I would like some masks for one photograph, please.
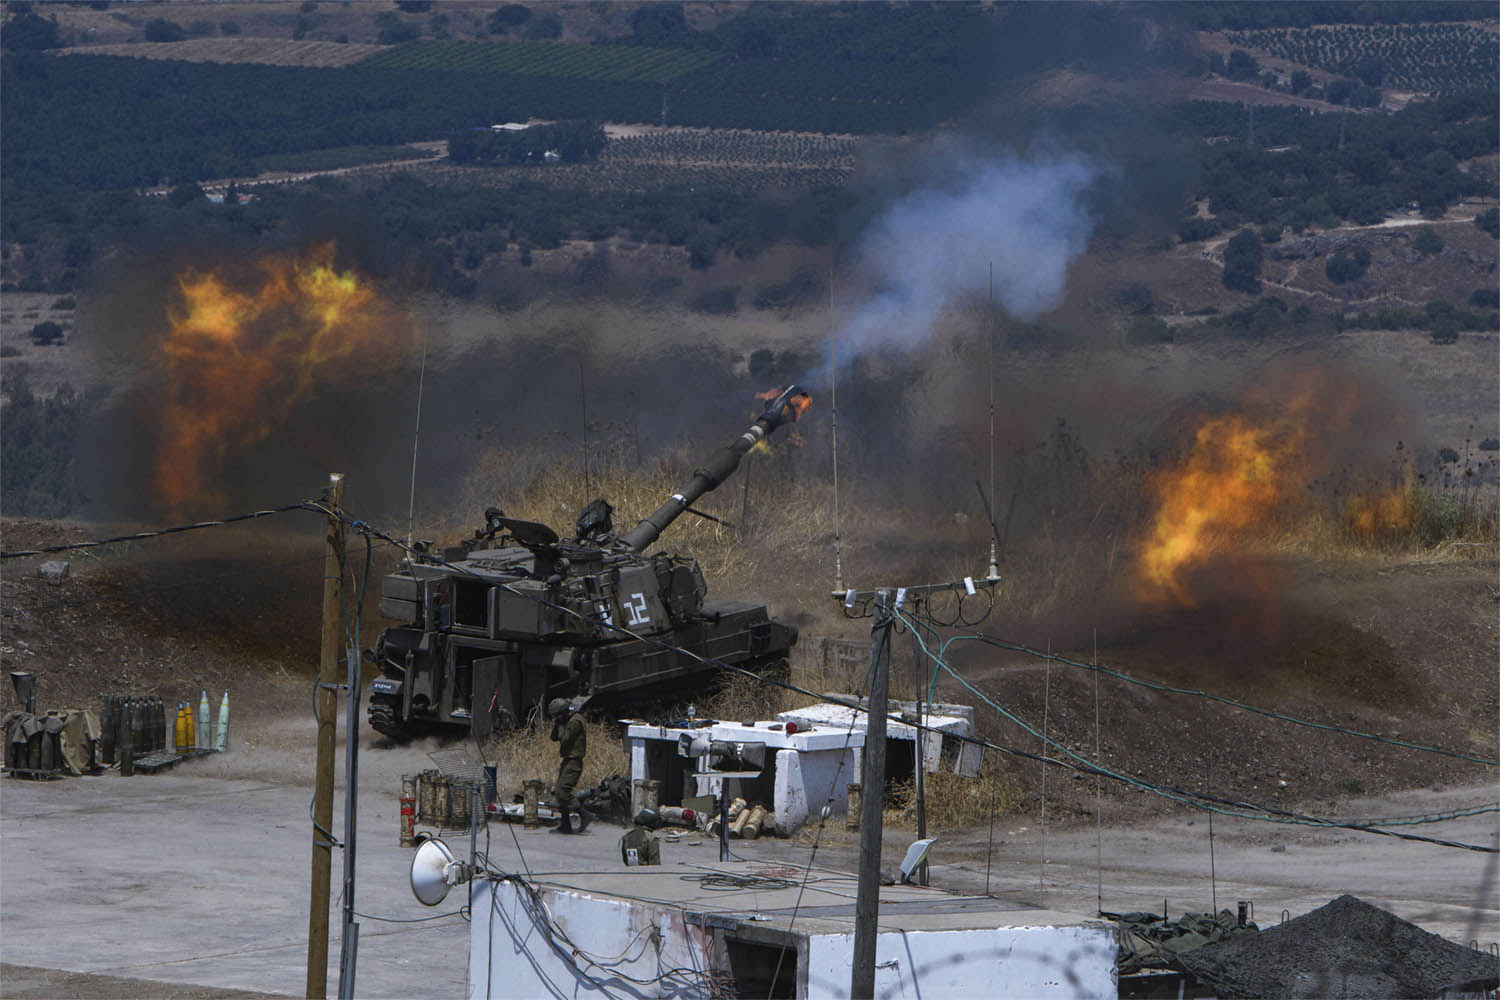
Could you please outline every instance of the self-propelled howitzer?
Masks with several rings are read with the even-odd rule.
[[[428,731],[464,727],[479,737],[524,723],[553,697],[587,698],[593,707],[690,698],[723,671],[708,659],[763,673],[784,672],[796,627],[771,620],[763,603],[708,599],[703,574],[694,558],[645,550],[699,498],[725,482],[750,448],[802,414],[810,399],[794,385],[778,394],[746,431],[714,453],[685,486],[627,533],[614,533],[610,505],[602,499],[591,502],[578,519],[573,539],[565,541],[546,525],[507,517],[494,507],[485,512],[485,527],[439,556],[421,552],[381,581],[381,615],[403,623],[384,630],[370,653],[382,672],[372,683],[369,718],[374,729],[400,740]]]

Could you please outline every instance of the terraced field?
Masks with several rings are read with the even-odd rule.
[[[593,164],[561,164],[540,168],[533,166],[457,166],[445,160],[412,165],[425,178],[469,185],[507,186],[520,180],[557,187],[602,190],[643,190],[673,183],[708,185],[744,194],[773,188],[798,189],[842,186],[854,170],[861,138],[813,133],[637,126],[609,126],[610,140]]]
[[[135,42],[73,47],[62,50],[62,54],[105,55],[151,59],[196,62],[245,63],[298,67],[333,68],[351,65],[384,50],[385,46],[310,40],[295,40],[259,37],[191,39],[169,43]]]

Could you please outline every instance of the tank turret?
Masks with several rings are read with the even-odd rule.
[[[696,658],[704,657],[761,672],[784,671],[796,628],[770,619],[764,604],[707,599],[707,586],[697,562],[689,556],[645,551],[697,500],[726,481],[752,447],[801,415],[810,399],[794,385],[776,395],[746,431],[715,452],[686,485],[628,532],[614,532],[611,504],[600,498],[584,508],[568,541],[541,523],[508,517],[497,508],[486,509],[484,527],[441,554],[421,553],[381,581],[380,614],[401,623],[384,630],[370,654],[382,671],[372,684],[368,718],[376,730],[401,740],[435,729],[466,727],[477,736],[521,724],[551,698],[584,696],[595,706],[631,704],[661,698],[680,699],[710,683],[719,669]]]

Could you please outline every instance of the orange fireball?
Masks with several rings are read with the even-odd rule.
[[[1184,577],[1189,567],[1213,557],[1225,546],[1241,544],[1253,528],[1262,525],[1287,496],[1287,486],[1301,462],[1303,432],[1294,420],[1259,426],[1240,416],[1211,418],[1198,428],[1193,447],[1180,467],[1159,473],[1150,486],[1158,501],[1151,528],[1138,556],[1139,594],[1153,603],[1169,599],[1186,606],[1196,603]]]
[[[247,276],[192,269],[177,278],[175,299],[167,309],[168,328],[161,344],[168,384],[163,427],[154,466],[153,492],[165,508],[179,514],[196,501],[215,497],[204,482],[239,452],[272,436],[284,423],[292,406],[308,397],[322,383],[351,380],[400,359],[410,340],[409,323],[358,274],[334,267],[334,246],[324,243],[297,257],[266,257]]]

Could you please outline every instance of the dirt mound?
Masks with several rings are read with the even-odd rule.
[[[1238,634],[1230,617],[1204,609],[1159,622],[1112,622],[1099,630],[1098,660],[1108,669],[1148,682],[1207,692],[1302,719],[1389,738],[1494,758],[1495,681],[1494,564],[1489,562],[1323,562],[1287,572],[1273,640]],[[1359,796],[1485,780],[1494,770],[1470,761],[1278,720],[1205,698],[1159,691],[1109,675],[1097,678],[1085,669],[965,642],[951,650],[955,668],[1033,729],[1089,758],[1114,771],[1162,785],[1325,816],[1345,816],[1341,802]],[[1046,787],[1048,815],[1081,819],[1094,816],[1093,781],[1070,780],[1054,771]],[[979,730],[1001,744],[1041,751],[1040,740],[987,706],[978,705]],[[1086,664],[1095,656],[1093,646],[1034,635],[1008,622],[990,628],[1018,631],[1030,647]],[[1128,816],[1174,808],[1152,795],[1117,795]],[[1021,764],[1011,770],[1025,793],[1041,797],[1041,767]],[[945,676],[937,691],[943,701],[974,702],[975,697]]]
[[[1291,998],[1430,997],[1461,986],[1468,990],[1493,989],[1500,980],[1500,959],[1448,941],[1353,896],[1343,895],[1314,911],[1256,935],[1239,936],[1183,954],[1179,960],[1186,969],[1212,987],[1220,997]]]

